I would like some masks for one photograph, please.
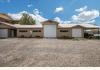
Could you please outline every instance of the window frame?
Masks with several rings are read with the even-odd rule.
[[[31,32],[41,32],[41,30],[34,30]]]
[[[69,32],[69,30],[60,30],[60,32]]]
[[[27,30],[19,30],[19,32],[27,32]]]

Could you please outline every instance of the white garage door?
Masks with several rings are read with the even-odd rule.
[[[82,29],[72,29],[72,37],[82,37]]]
[[[56,37],[56,25],[44,25],[44,37]]]
[[[0,38],[4,38],[8,37],[8,29],[0,29]]]

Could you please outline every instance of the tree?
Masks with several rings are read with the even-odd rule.
[[[18,24],[19,22],[19,20],[10,20],[9,23],[14,24]]]
[[[31,25],[35,24],[35,20],[28,14],[24,13],[23,14],[19,22],[20,24],[25,25]]]

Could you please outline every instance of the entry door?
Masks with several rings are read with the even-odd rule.
[[[3,38],[9,37],[8,36],[8,30],[6,29],[0,29],[0,37]]]
[[[76,29],[78,28],[74,29],[76,28],[72,29],[72,37],[82,37],[82,29]]]
[[[56,27],[58,26],[54,25],[44,25],[44,37],[56,37],[56,35],[57,29],[56,31],[57,28]]]

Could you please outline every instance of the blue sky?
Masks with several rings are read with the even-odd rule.
[[[100,16],[99,18],[98,13],[100,10],[100,0],[0,0],[0,12],[3,13],[17,14],[23,11],[27,11],[29,13],[33,13],[33,10],[36,9],[37,9],[39,13],[37,14],[44,18],[48,19],[52,19],[56,18],[56,20],[61,21],[70,21],[77,20],[73,18],[78,18],[78,20],[80,20],[80,16],[83,14],[84,17],[84,13],[85,15],[85,16],[90,22],[92,21],[97,24],[100,25]],[[78,10],[83,9],[82,11],[77,11],[76,12],[77,8]],[[87,12],[89,16],[86,16],[85,12],[86,14]],[[90,16],[94,18],[90,18],[90,19],[87,17],[91,17]],[[94,14],[97,13],[96,15]],[[79,15],[80,13],[81,15]]]

